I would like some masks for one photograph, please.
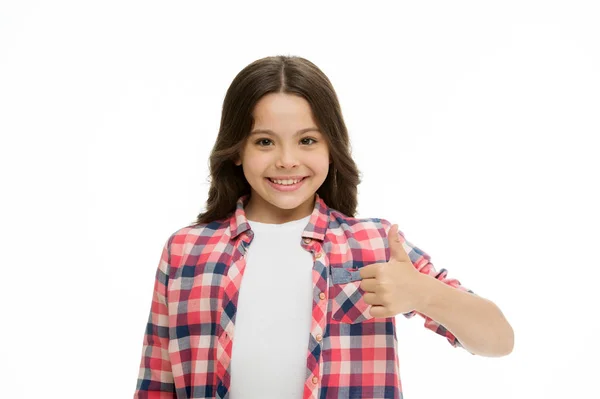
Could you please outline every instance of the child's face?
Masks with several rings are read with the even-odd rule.
[[[250,134],[246,140],[241,156],[235,163],[242,166],[244,174],[251,187],[250,201],[245,208],[248,219],[266,223],[281,223],[302,218],[310,214],[314,206],[314,194],[326,179],[330,163],[329,152],[324,135],[317,130],[317,125],[314,121],[309,103],[303,97],[281,93],[271,93],[259,99],[254,110],[254,125]],[[267,178],[277,178],[284,176],[307,176],[294,191],[281,191],[274,187]],[[269,130],[274,133],[258,133],[257,130]],[[296,135],[297,132],[309,128],[313,129]]]

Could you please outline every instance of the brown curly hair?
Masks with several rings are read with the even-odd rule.
[[[360,173],[351,155],[350,141],[336,93],[329,79],[315,64],[301,57],[280,55],[262,58],[248,65],[238,73],[227,90],[223,103],[219,132],[209,158],[210,184],[205,212],[198,214],[194,224],[197,225],[227,218],[235,209],[238,198],[243,195],[250,194],[250,186],[246,179],[240,166],[235,165],[235,160],[239,155],[254,124],[253,112],[256,104],[264,95],[271,93],[284,93],[298,95],[304,98],[309,104],[318,127],[327,141],[331,161],[327,177],[316,193],[330,206],[348,216],[354,217],[357,205],[357,187],[361,180]]]

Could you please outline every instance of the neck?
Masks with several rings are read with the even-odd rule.
[[[247,219],[262,223],[279,224],[301,219],[311,214],[314,208],[314,203],[315,199],[309,200],[297,207],[292,209],[281,209],[263,200],[258,204],[252,200],[252,195],[244,209]]]

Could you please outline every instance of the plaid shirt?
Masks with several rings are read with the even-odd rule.
[[[245,255],[254,237],[244,211],[249,195],[238,198],[236,209],[230,217],[205,224],[181,228],[170,236],[164,246],[156,274],[151,307],[143,342],[142,356],[134,398],[228,398],[232,341],[234,337],[238,292],[246,264]],[[395,318],[372,318],[362,295],[359,269],[365,265],[389,261],[390,253],[386,236],[392,224],[385,219],[349,217],[327,205],[316,193],[314,210],[298,244],[313,256],[313,287],[312,320],[306,355],[306,378],[303,389],[303,399],[331,398],[402,398]],[[406,240],[403,233],[398,231],[403,246],[415,268],[453,287],[472,293],[457,280],[447,278],[445,268],[438,272],[430,262],[430,256]],[[418,314],[425,319],[424,327],[442,336],[454,347],[462,347],[459,341],[444,327],[425,315],[413,311],[402,315],[408,318]]]

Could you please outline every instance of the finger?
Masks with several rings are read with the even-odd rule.
[[[382,306],[383,304],[379,297],[374,293],[365,293],[363,296],[364,302],[370,305],[377,305]]]
[[[359,273],[362,279],[371,278],[375,278],[377,273],[377,264],[368,264],[370,265],[366,265],[359,268]]]
[[[373,278],[365,278],[367,279],[362,279],[362,280],[359,286],[363,291],[368,292],[376,292],[377,281]]]
[[[388,233],[388,239],[390,250],[390,260],[393,259],[399,261],[410,261],[409,255],[405,251],[402,243],[405,239],[401,235],[398,230],[398,225],[394,224],[390,229]]]

